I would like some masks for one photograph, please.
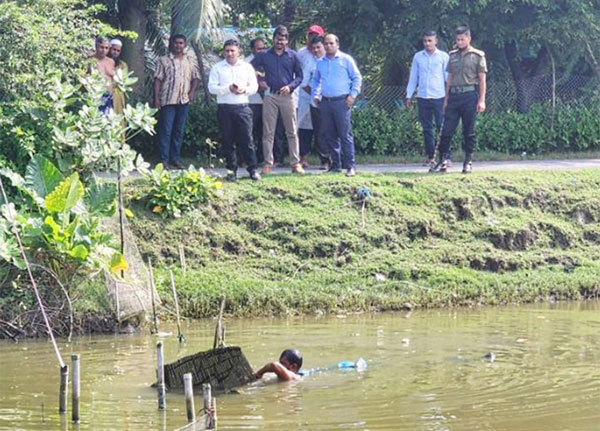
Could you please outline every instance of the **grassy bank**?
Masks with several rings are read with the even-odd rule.
[[[129,183],[128,195],[135,217],[130,221],[142,253],[157,261],[157,284],[164,298],[169,298],[167,266],[175,271],[181,306],[187,316],[198,317],[214,314],[220,296],[228,296],[227,312],[237,315],[258,315],[366,310],[391,310],[411,307],[498,304],[537,300],[590,297],[597,294],[600,286],[600,197],[600,171],[565,172],[477,173],[470,175],[360,175],[351,179],[334,175],[286,176],[269,177],[256,184],[246,180],[226,185],[223,196],[211,205],[177,219],[166,220],[148,210],[143,199],[144,185],[140,182]],[[188,262],[185,276],[179,267],[178,246],[182,242]],[[372,195],[363,210],[357,191],[364,185]]]

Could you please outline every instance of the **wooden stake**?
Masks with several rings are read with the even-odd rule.
[[[205,425],[207,430],[213,429],[213,422],[211,412],[212,401],[211,390],[211,386],[208,382],[202,385],[203,395],[203,405],[206,421]]]
[[[157,341],[157,381],[158,403],[158,410],[166,410],[166,391],[164,377],[164,366],[163,345],[162,341]]]
[[[153,334],[158,332],[158,323],[155,304],[155,288],[153,272],[152,264],[150,258],[148,258],[148,265],[151,293],[152,308],[153,320],[153,331],[151,328],[151,333]]]
[[[214,342],[213,348],[217,348],[217,347],[222,345],[223,342],[222,337],[223,333],[222,328],[222,318],[224,310],[225,302],[225,298],[223,298],[220,305],[220,310],[217,319],[217,325],[216,323]]]
[[[183,244],[179,244],[178,249],[179,247],[179,253],[180,263],[182,271],[182,273],[185,277],[186,273],[186,263],[185,252]]]
[[[184,342],[185,341],[185,337],[183,335],[181,328],[180,315],[177,295],[173,272],[169,269],[170,280],[175,308],[177,321],[178,335],[178,339],[180,343]]]
[[[71,356],[72,362],[72,420],[75,424],[80,422],[80,355],[75,354]]]
[[[217,407],[216,398],[212,398],[212,404],[211,402],[212,408],[212,415],[211,417],[212,421],[209,425],[211,426],[207,429],[214,430],[218,429],[217,428]]]
[[[64,366],[60,368],[60,378],[59,401],[59,414],[64,415],[67,411],[67,407],[68,385],[68,365],[64,365]]]
[[[191,423],[195,421],[195,410],[194,403],[193,384],[192,373],[187,373],[183,375],[184,389],[186,403],[186,407],[187,417],[188,423]]]

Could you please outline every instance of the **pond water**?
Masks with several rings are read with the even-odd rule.
[[[238,393],[217,396],[219,430],[226,430],[523,430],[600,430],[600,303],[572,303],[568,304],[462,310],[441,310],[404,313],[259,320],[235,320],[227,322],[227,342],[242,346],[254,369],[277,356],[284,347],[293,346],[303,351],[306,368],[323,367],[345,360],[367,359],[368,367],[364,372],[337,370],[311,375],[296,383],[263,384],[246,387]],[[77,338],[71,344],[61,343],[61,350],[67,360],[72,352],[81,354],[82,422],[77,428],[57,414],[59,370],[50,344],[44,340],[0,344],[0,430],[172,430],[185,424],[185,403],[182,393],[167,393],[167,412],[158,412],[155,389],[149,388],[154,379],[156,337],[145,334],[127,335]],[[212,346],[213,321],[196,321],[184,327],[187,343],[181,348],[175,337],[163,338],[167,362]],[[495,353],[495,361],[485,360],[484,355]],[[196,396],[196,407],[202,406],[201,396]],[[175,330],[170,325],[160,330]]]

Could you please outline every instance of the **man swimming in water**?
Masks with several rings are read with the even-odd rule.
[[[280,381],[292,381],[301,379],[299,372],[303,362],[302,354],[296,349],[286,349],[281,354],[278,361],[265,364],[262,368],[255,372],[255,377],[260,380],[265,373],[275,373]]]

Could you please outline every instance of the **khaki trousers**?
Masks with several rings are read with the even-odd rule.
[[[265,165],[272,166],[274,162],[273,151],[273,146],[278,115],[281,114],[286,134],[288,144],[290,159],[290,165],[293,167],[300,163],[299,152],[299,144],[297,132],[297,121],[296,108],[292,94],[285,95],[273,94],[265,96],[263,103],[263,152]]]

